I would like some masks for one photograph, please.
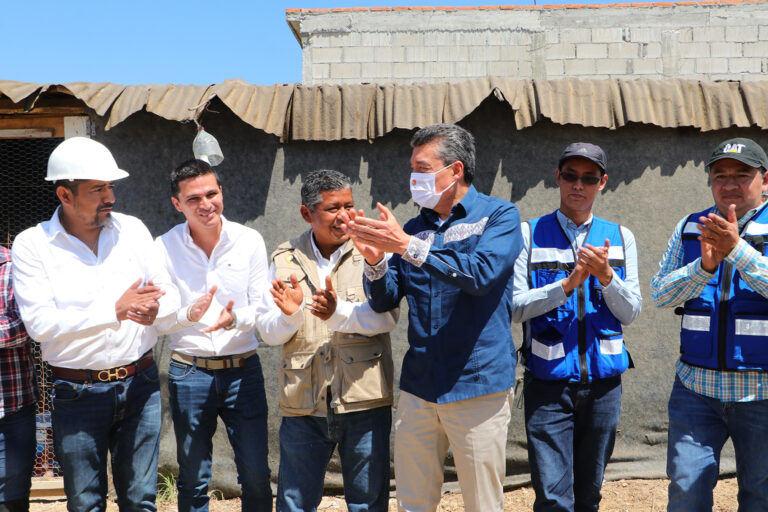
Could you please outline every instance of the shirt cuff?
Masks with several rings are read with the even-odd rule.
[[[408,247],[402,257],[402,259],[412,264],[417,267],[421,267],[428,255],[431,245],[429,242],[420,239],[414,236],[411,236]]]
[[[194,322],[192,322],[187,318],[187,314],[189,307],[183,307],[177,310],[176,316],[176,320],[178,324],[184,327],[190,327],[194,325]]]
[[[731,263],[738,269],[743,269],[752,259],[756,254],[761,255],[757,251],[744,240],[740,238],[736,245],[729,254],[725,256],[725,260]]]
[[[385,256],[380,262],[375,265],[371,265],[366,261],[364,265],[364,274],[366,278],[370,281],[375,281],[383,277],[387,273],[388,267],[388,261]]]
[[[714,273],[710,273],[703,269],[701,262],[701,258],[700,258],[688,265],[689,271],[689,277],[694,281],[700,284],[706,284],[714,277]]]
[[[354,304],[350,302],[342,300],[337,300],[336,310],[326,322],[327,327],[331,330],[336,331],[350,318],[354,309]]]
[[[617,277],[615,272],[612,268],[611,270],[611,278],[610,282],[606,285],[604,287],[601,283],[601,286],[603,291],[610,290],[615,290],[618,286],[617,280],[616,277]],[[599,279],[598,282],[599,284]]]

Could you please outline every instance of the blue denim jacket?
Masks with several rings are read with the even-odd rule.
[[[506,201],[479,193],[471,185],[466,195],[452,210],[451,215],[442,225],[438,225],[438,216],[433,210],[424,209],[404,226],[405,232],[414,236],[405,255],[396,254],[374,267],[366,266],[365,289],[372,308],[379,312],[390,311],[405,296],[409,307],[408,350],[404,358],[400,382],[400,389],[430,402],[447,403],[507,390],[514,385],[516,355],[510,328],[512,311],[513,267],[522,246],[519,215],[516,206]]]

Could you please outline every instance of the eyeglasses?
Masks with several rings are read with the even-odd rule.
[[[584,185],[594,185],[598,184],[601,180],[603,176],[580,176],[574,173],[568,172],[561,172],[559,175],[564,181],[570,183],[574,183],[580,180]]]

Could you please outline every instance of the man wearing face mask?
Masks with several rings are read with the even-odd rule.
[[[395,422],[395,466],[398,506],[403,511],[435,511],[439,504],[445,457],[450,446],[467,511],[482,512],[502,511],[507,426],[510,418],[509,391],[513,385],[516,356],[510,329],[512,306],[512,277],[515,260],[521,248],[520,219],[514,204],[479,193],[471,184],[474,175],[475,151],[473,135],[456,125],[442,124],[422,128],[411,138],[411,196],[422,208],[420,214],[401,227],[390,210],[379,203],[379,220],[362,217],[362,212],[346,214],[345,226],[366,261],[365,276],[366,294],[374,311],[385,312],[397,307],[404,296],[409,304],[409,349],[404,358],[400,382],[401,390]],[[388,252],[394,254],[388,261],[383,255]]]

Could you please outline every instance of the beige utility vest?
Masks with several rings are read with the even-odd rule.
[[[284,415],[291,416],[308,415],[323,416],[327,414],[327,393],[330,392],[330,404],[336,413],[359,411],[392,404],[393,388],[393,366],[390,337],[387,333],[370,336],[335,332],[328,329],[326,323],[311,314],[308,307],[316,290],[325,288],[325,283],[319,280],[316,262],[311,242],[312,229],[295,239],[281,244],[272,255],[277,279],[290,283],[290,275],[295,274],[303,291],[305,301],[303,326],[282,348],[282,359],[279,371],[280,407]],[[331,274],[332,283],[338,299],[350,302],[366,302],[363,287],[363,259],[350,240],[344,247],[340,258]]]

